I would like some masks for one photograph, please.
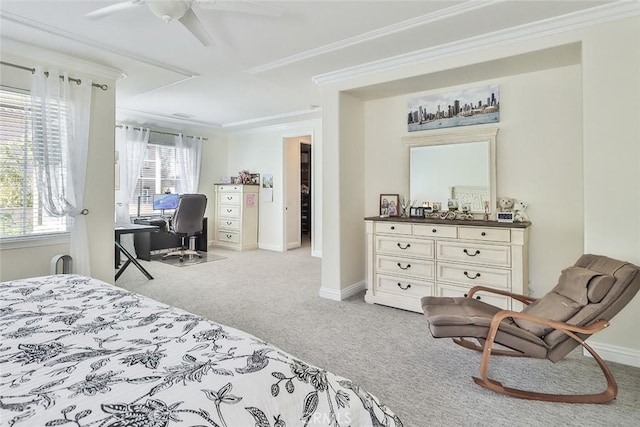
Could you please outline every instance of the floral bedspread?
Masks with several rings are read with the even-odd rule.
[[[144,427],[189,426],[251,427],[322,426],[402,426],[400,420],[374,397],[351,381],[310,365],[244,332],[225,326],[94,279],[75,275],[57,275],[0,283],[0,424],[5,426]]]

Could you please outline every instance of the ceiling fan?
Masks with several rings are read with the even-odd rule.
[[[198,17],[192,9],[193,3],[197,3],[201,9],[216,9],[241,13],[277,17],[282,16],[282,10],[275,7],[254,1],[240,0],[221,2],[214,0],[130,0],[121,2],[95,10],[85,15],[87,19],[96,20],[130,9],[146,4],[152,13],[167,23],[177,20],[195,37],[199,40],[202,45],[207,46],[214,44],[213,40]]]

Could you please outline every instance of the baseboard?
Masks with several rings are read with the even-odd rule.
[[[336,301],[341,301],[366,289],[366,285],[365,281],[360,281],[345,288],[338,290],[322,287],[319,292],[319,296],[325,298],[330,299]]]
[[[259,245],[259,249],[269,250],[273,251],[284,252],[283,248],[281,246],[273,244],[264,244],[260,243]]]
[[[589,342],[588,343],[604,360],[640,368],[640,351],[612,345]],[[583,355],[591,357],[591,355],[583,348]]]
[[[287,244],[287,250],[293,249],[301,247],[301,242],[299,241],[295,242],[291,242]]]
[[[322,251],[318,250],[312,250],[311,255],[313,257],[323,258],[322,257]]]

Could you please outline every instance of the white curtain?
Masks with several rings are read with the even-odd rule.
[[[33,75],[31,95],[33,112],[33,156],[39,195],[43,203],[44,209],[52,216],[69,216],[71,225],[70,236],[70,254],[73,259],[73,272],[90,276],[90,257],[85,215],[89,213],[84,207],[85,178],[86,174],[92,89],[92,80],[82,76],[76,76],[81,82],[70,81],[67,74],[54,69],[48,70],[48,78],[42,67],[37,67]]]
[[[148,145],[150,131],[148,128],[144,129],[137,129],[131,126],[124,126],[116,128],[116,152],[118,157],[119,171],[119,189],[116,190],[115,198],[116,202],[116,225],[125,225],[131,223],[130,216],[130,203],[135,190]],[[121,235],[121,244],[131,253],[135,253],[133,241],[133,235],[129,234]]]
[[[202,138],[198,137],[189,137],[179,134],[175,139],[175,143],[178,162],[178,172],[180,178],[178,182],[177,189],[178,193],[182,194],[189,193],[196,193],[198,190],[200,176],[202,144]]]

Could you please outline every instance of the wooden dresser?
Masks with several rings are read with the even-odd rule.
[[[236,250],[258,249],[258,217],[259,195],[259,185],[233,184],[215,184],[215,218],[214,245]]]
[[[460,221],[413,218],[389,218],[365,217],[367,242],[367,291],[365,297],[366,302],[386,305],[422,313],[420,299],[425,296],[464,296],[471,287],[480,285],[528,295],[528,240],[530,223],[499,223],[495,221]],[[480,292],[476,297],[506,309],[522,310],[521,304],[508,298]]]

